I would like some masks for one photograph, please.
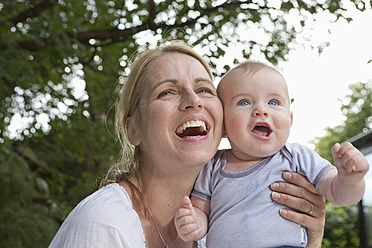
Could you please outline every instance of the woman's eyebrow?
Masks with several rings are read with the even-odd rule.
[[[178,84],[180,81],[177,79],[164,79],[164,80],[157,82],[152,89],[153,90],[154,90],[160,86],[166,83]],[[214,88],[214,85],[212,81],[208,78],[195,78],[194,80],[194,84],[202,83],[205,82],[211,84]]]
[[[214,86],[214,85],[211,79],[207,78],[196,78],[195,81],[197,83],[201,82],[205,82],[209,83]]]
[[[155,84],[152,89],[153,90],[154,90],[160,86],[166,83],[168,83],[177,84],[178,82],[178,80],[176,79],[166,79],[161,81],[160,81]]]

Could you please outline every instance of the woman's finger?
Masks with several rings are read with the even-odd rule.
[[[325,222],[325,199],[316,191],[315,186],[311,183],[306,178],[299,174],[294,172],[285,172],[282,177],[288,182],[275,182],[270,186],[273,191],[272,196],[273,200],[281,204],[300,211],[298,212],[286,209],[281,209],[280,214],[282,217],[288,220],[307,227],[308,243],[306,247],[311,248],[316,248],[321,247],[322,240]]]
[[[314,185],[305,177],[300,174],[293,172],[284,172],[283,175],[283,177],[286,181],[296,185],[304,188],[314,193],[318,193],[316,190]]]
[[[293,199],[297,198],[296,204],[306,204],[302,202],[301,203],[301,198],[302,200],[306,199],[310,202],[315,202],[318,195],[318,194],[308,190],[302,187],[294,185],[289,183],[283,182],[276,182],[272,184],[271,183],[270,188],[275,192],[283,194],[281,195],[293,196]],[[284,199],[282,200],[286,200],[288,199]]]
[[[313,216],[318,216],[322,214],[317,211],[322,205],[317,198],[318,197],[313,197],[314,201],[309,202],[311,201],[305,199],[292,196],[289,195],[276,192],[272,192],[272,199],[276,202],[280,204],[284,205],[302,212],[303,213]]]
[[[283,182],[275,182],[270,186],[273,191],[272,196],[273,200],[279,203],[300,211],[309,215],[318,217],[325,216],[325,206],[324,197],[319,194],[315,189],[314,185],[309,182],[306,178],[299,174],[290,172],[285,172],[282,177],[294,184]]]
[[[284,218],[291,221],[303,226],[304,226],[312,230],[323,230],[324,226],[324,219],[311,217],[311,216],[293,211],[284,209],[283,209],[281,210],[280,211],[280,215]]]

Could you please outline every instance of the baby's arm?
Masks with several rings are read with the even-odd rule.
[[[346,142],[341,145],[337,143],[333,146],[332,151],[337,170],[330,170],[324,177],[319,186],[319,192],[334,204],[341,206],[347,206],[356,204],[362,197],[364,193],[365,187],[364,175],[366,174],[369,168],[369,163],[360,151],[355,148],[351,143]]]
[[[187,241],[195,241],[200,239],[204,237],[207,231],[208,227],[208,218],[210,210],[210,206],[209,202],[196,197],[189,198],[186,195],[183,199],[183,206],[176,212],[174,220],[175,224],[178,234],[182,240]]]

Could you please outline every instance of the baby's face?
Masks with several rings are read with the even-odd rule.
[[[256,72],[248,75],[242,70],[231,71],[223,80],[219,93],[224,106],[224,118],[226,131],[232,148],[235,152],[242,155],[241,160],[260,159],[274,154],[283,147],[288,138],[293,119],[290,109],[290,104],[288,90],[285,80],[280,73],[270,68],[264,68]]]

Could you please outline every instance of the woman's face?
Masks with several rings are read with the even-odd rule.
[[[222,130],[223,114],[222,105],[218,97],[214,86],[207,72],[199,61],[192,57],[181,53],[168,53],[150,64],[146,73],[146,83],[140,103],[140,112],[141,123],[136,131],[136,142],[141,148],[141,161],[145,163],[160,164],[174,166],[181,163],[185,166],[201,166],[208,162],[217,150],[221,138]]]

